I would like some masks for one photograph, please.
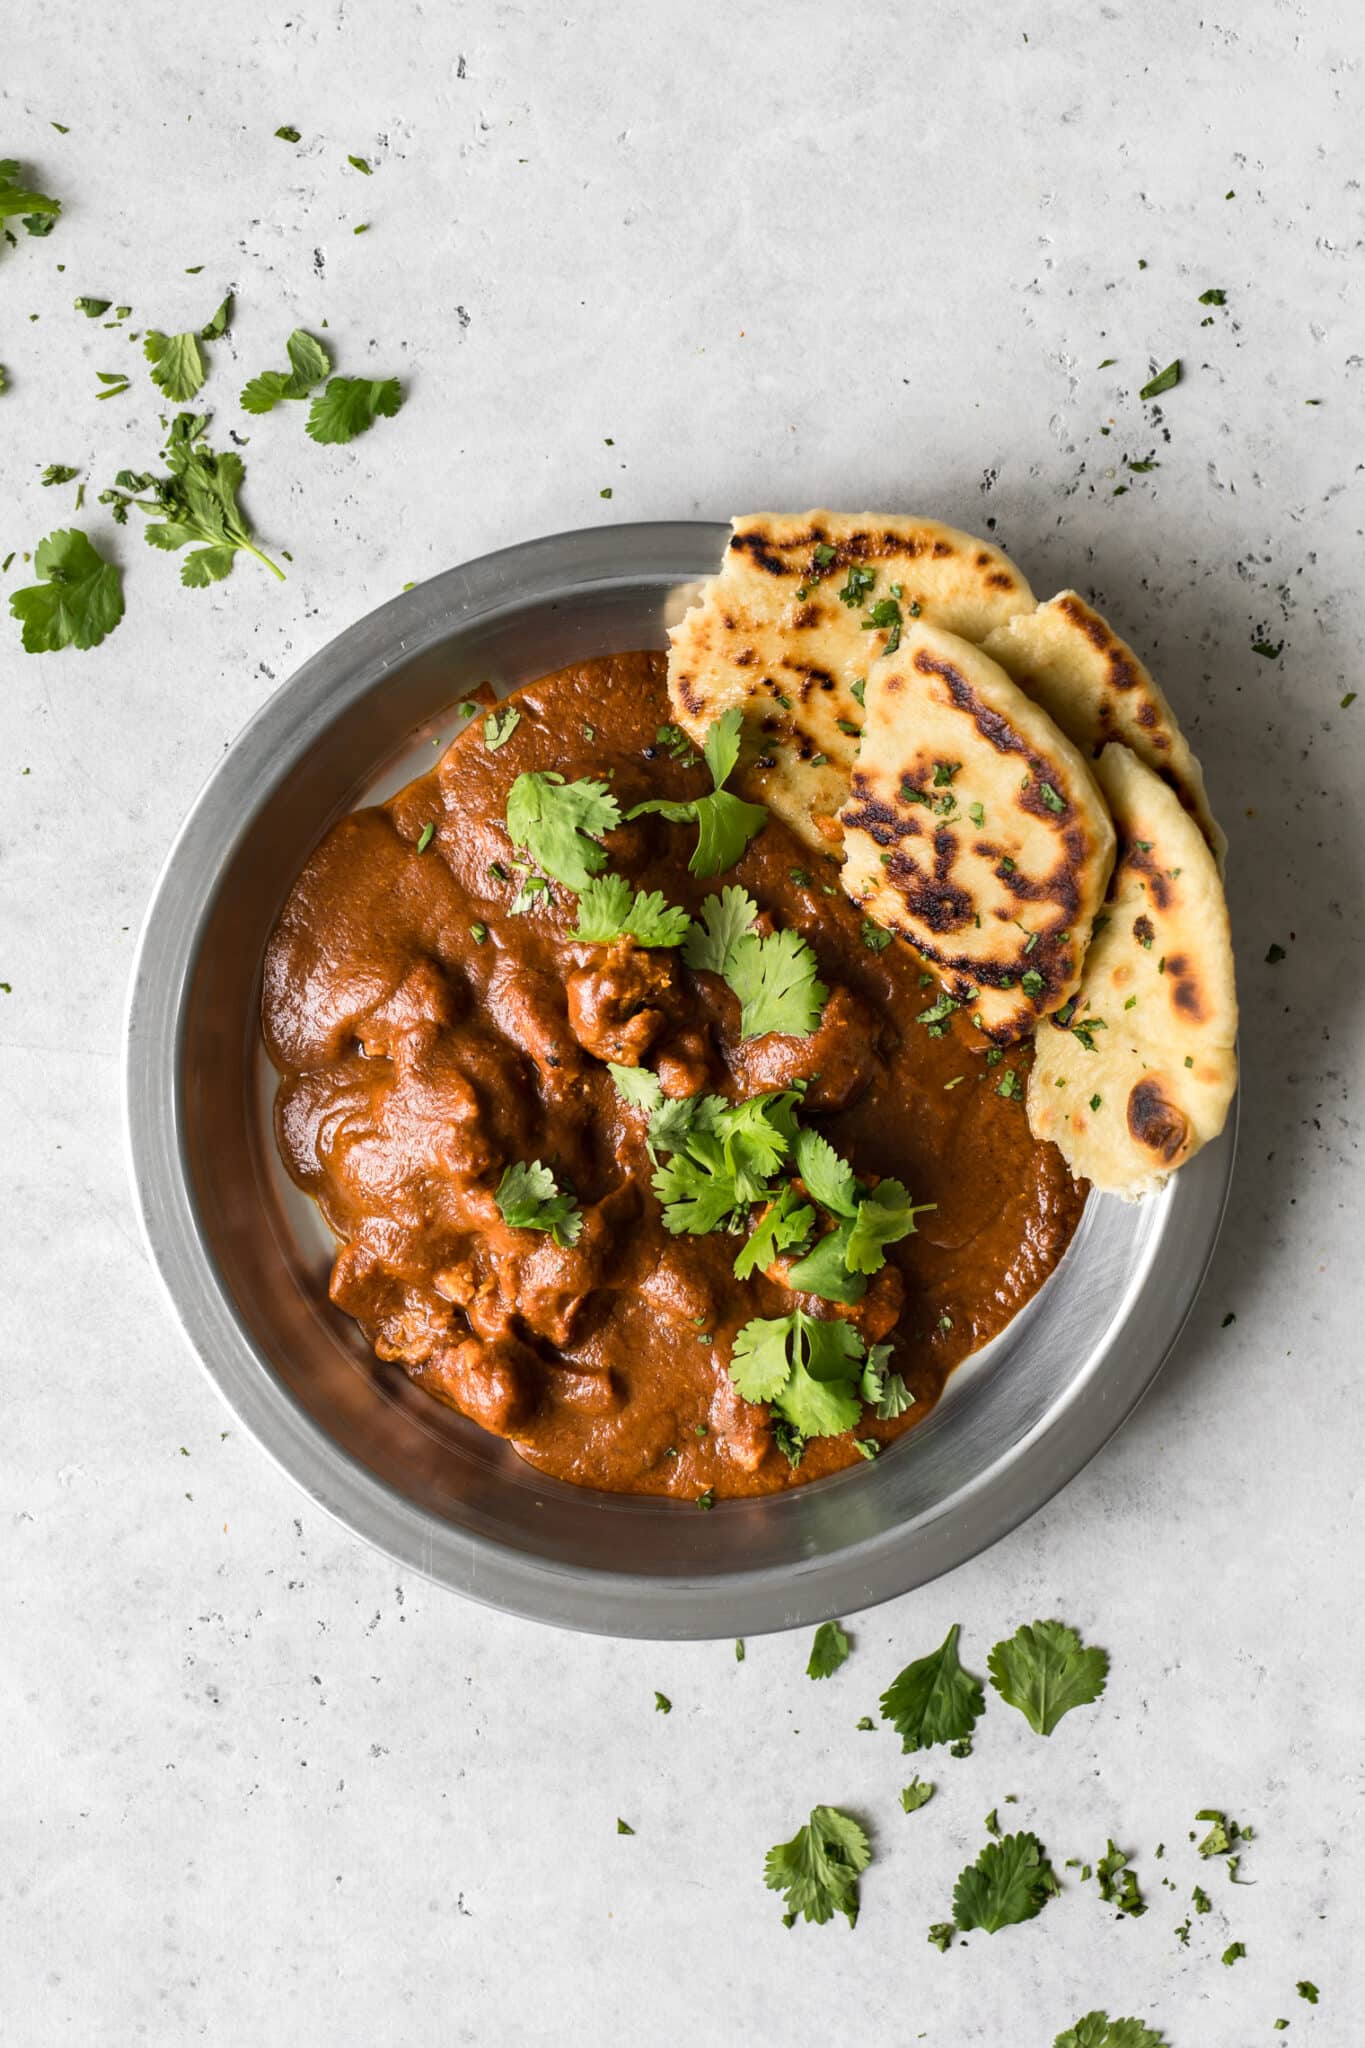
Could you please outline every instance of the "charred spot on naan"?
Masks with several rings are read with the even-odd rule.
[[[1147,1076],[1134,1084],[1129,1093],[1126,1120],[1133,1138],[1166,1167],[1170,1167],[1187,1146],[1190,1134],[1188,1120],[1178,1106],[1167,1098],[1159,1077]]]

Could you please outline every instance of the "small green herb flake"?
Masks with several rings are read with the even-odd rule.
[[[476,945],[483,945],[488,937],[488,926],[481,922],[473,922],[469,927],[469,933],[471,938]]]
[[[1140,389],[1139,398],[1144,401],[1155,399],[1174,388],[1181,381],[1182,369],[1181,359],[1176,358]]]
[[[833,1620],[820,1624],[816,1631],[806,1669],[807,1678],[825,1679],[833,1675],[849,1657],[852,1645],[840,1622]]]
[[[506,744],[521,721],[521,712],[515,708],[509,708],[500,713],[491,713],[483,720],[482,733],[485,746],[492,753]]]
[[[1266,964],[1277,964],[1283,961],[1287,956],[1284,947],[1273,941],[1269,946],[1265,958]]]
[[[952,1922],[932,1923],[928,1930],[928,1942],[942,1953],[946,1953],[954,1937],[956,1930]]]
[[[861,926],[861,937],[863,945],[875,953],[881,953],[890,946],[893,934],[879,926],[869,919],[863,919]]]
[[[903,1811],[908,1814],[920,1809],[933,1797],[936,1789],[932,1782],[924,1782],[917,1775],[899,1792],[899,1802]]]
[[[740,1663],[745,1662],[746,1651],[744,1638],[735,1639],[734,1646],[734,1652],[735,1660]]]
[[[613,490],[611,486],[600,488],[599,497],[603,499],[610,500],[613,496]]]
[[[1350,690],[1340,699],[1340,708],[1344,710],[1350,707],[1356,700],[1358,693],[1354,690]]]
[[[420,834],[416,843],[416,850],[418,854],[425,853],[434,836],[436,828],[434,822],[428,821],[423,826]]]
[[[1225,306],[1227,297],[1226,289],[1221,288],[1208,288],[1199,295],[1198,303],[1207,306]]]
[[[366,176],[372,175],[372,167],[366,159],[358,155],[349,154],[346,161],[356,170]]]
[[[715,1504],[715,1498],[714,1489],[708,1488],[697,1497],[695,1505],[700,1511],[707,1512],[712,1510]]]
[[[1283,650],[1284,642],[1272,643],[1264,639],[1257,639],[1252,646],[1252,651],[1263,658],[1270,660],[1278,659]]]
[[[1245,1944],[1239,1940],[1231,1943],[1224,1951],[1221,1959],[1224,1965],[1230,1967],[1247,1954]]]
[[[672,1701],[660,1691],[656,1690],[654,1694],[655,1710],[666,1715],[672,1712]]]
[[[633,1836],[636,1832],[634,1828],[622,1818],[618,1817],[616,1823],[616,1830],[619,1836]]]
[[[109,310],[112,302],[107,299],[79,295],[74,301],[74,309],[89,318],[97,318]]]
[[[1308,2003],[1315,2005],[1319,2003],[1319,1994],[1318,1987],[1309,1980],[1298,1980],[1296,1986],[1297,1994]]]
[[[292,125],[287,124],[277,128],[274,132],[275,137],[291,143],[298,143],[301,139],[300,131]]]

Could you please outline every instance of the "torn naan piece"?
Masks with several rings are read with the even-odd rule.
[[[1077,592],[1066,590],[1027,614],[1015,616],[983,638],[983,647],[1028,695],[1045,708],[1062,731],[1093,760],[1110,741],[1121,741],[1175,791],[1183,807],[1195,818],[1222,868],[1227,842],[1209,807],[1203,773],[1161,688],[1135,653]]]
[[[979,647],[923,621],[906,627],[897,649],[874,664],[866,691],[866,722],[848,801],[841,812],[846,858],[840,879],[846,892],[875,922],[907,939],[939,975],[954,1006],[965,1007],[992,1040],[1005,1045],[1031,1032],[1040,1016],[1063,1005],[1078,986],[1093,919],[1103,901],[1114,857],[1115,833],[1097,783],[1079,750]]]
[[[669,691],[676,722],[699,744],[719,715],[738,704],[745,714],[746,744],[735,782],[746,796],[762,800],[818,852],[838,846],[837,813],[846,796],[863,720],[862,693],[871,662],[918,616],[977,641],[1036,602],[1022,574],[997,547],[930,519],[900,515],[838,514],[818,509],[804,514],[755,514],[736,518],[720,571],[704,588],[701,600],[670,633]]]
[[[1126,747],[1111,743],[1101,754],[1096,771],[1118,829],[1118,856],[1102,920],[1097,921],[1076,1001],[1039,1030],[1026,1104],[1033,1135],[1056,1143],[1076,1176],[1130,1200],[1152,1191],[1222,1129],[1236,1085],[1237,1002],[1227,904],[1217,865],[1198,825],[1170,788]]]

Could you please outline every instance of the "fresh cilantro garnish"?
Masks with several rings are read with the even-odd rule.
[[[662,1087],[656,1075],[648,1068],[638,1067],[634,1068],[608,1063],[608,1071],[619,1094],[630,1106],[651,1116],[663,1103]]]
[[[355,154],[348,154],[347,161],[350,165],[365,176],[372,176],[372,167],[365,158]]]
[[[186,331],[171,335],[152,329],[144,335],[144,354],[151,367],[152,380],[172,403],[183,404],[194,398],[207,377],[207,366],[198,333]]]
[[[888,655],[896,652],[900,644],[903,621],[901,607],[894,597],[888,597],[875,602],[863,624],[865,630],[889,629],[883,652]],[[858,701],[863,701],[860,695]]]
[[[836,593],[840,601],[850,609],[859,606],[875,584],[875,571],[857,564],[850,564],[845,583]]]
[[[1175,359],[1141,388],[1138,395],[1141,400],[1145,401],[1157,398],[1175,387],[1180,382],[1182,367],[1180,359]]]
[[[424,853],[434,837],[436,828],[435,823],[429,820],[423,826],[416,843],[416,850],[418,854]]]
[[[621,823],[620,807],[605,783],[585,779],[567,783],[556,771],[531,771],[518,776],[509,791],[506,808],[507,828],[514,844],[528,852],[538,868],[575,891],[584,891],[592,877],[606,865],[607,853],[597,840]],[[485,741],[492,751],[510,737],[510,727],[498,727],[496,718],[486,720]],[[513,711],[503,714],[515,722],[520,715]],[[487,725],[498,728],[490,737]]]
[[[1129,1854],[1117,1848],[1111,1837],[1107,1842],[1106,1854],[1096,1861],[1095,1870],[1101,1902],[1116,1905],[1120,1916],[1141,1917],[1148,1909],[1141,1895],[1135,1871],[1129,1868]]]
[[[69,482],[79,475],[78,467],[61,463],[51,463],[46,466],[39,480],[42,486],[49,487]]]
[[[1096,1031],[1107,1028],[1104,1020],[1093,1016],[1071,1022],[1070,1028],[1073,1034],[1089,1052],[1097,1052],[1094,1036]]]
[[[804,938],[788,929],[760,937],[753,929],[758,907],[745,891],[733,885],[706,899],[684,945],[683,956],[689,967],[721,974],[741,1002],[741,1035],[746,1039],[772,1032],[806,1037],[814,1028],[829,990],[818,978],[816,960]]]
[[[1225,288],[1208,288],[1198,296],[1198,304],[1209,306],[1225,306],[1227,295]]]
[[[849,1323],[814,1319],[799,1308],[785,1318],[751,1320],[735,1336],[729,1375],[744,1399],[772,1404],[789,1424],[805,1438],[844,1434],[857,1423],[862,1406],[853,1378],[863,1356],[863,1343]]]
[[[89,318],[98,318],[108,311],[112,302],[106,299],[84,295],[75,298],[73,302],[74,309]]]
[[[618,1835],[627,1836],[633,1836],[635,1832],[634,1828],[623,1819],[618,1817],[616,1824],[616,1828]]]
[[[18,160],[0,160],[0,221],[19,217],[30,235],[42,235],[48,233],[62,209],[62,202],[41,193],[22,182]]]
[[[754,1097],[732,1106],[714,1095],[664,1104],[650,1120],[650,1145],[673,1155],[654,1175],[653,1190],[664,1207],[664,1224],[672,1233],[707,1234],[771,1195],[770,1180],[789,1152],[794,1133],[791,1094],[777,1093]]]
[[[891,1349],[890,1344],[875,1344],[869,1348],[860,1381],[860,1391],[865,1402],[873,1408],[879,1420],[894,1420],[914,1404],[914,1398],[901,1375],[887,1370]]]
[[[23,647],[30,652],[58,651],[70,645],[82,650],[96,646],[118,625],[124,611],[120,569],[103,558],[81,529],[56,531],[38,544],[33,561],[38,583],[10,593],[10,611],[21,622]]]
[[[181,564],[181,582],[188,587],[203,587],[230,574],[238,552],[250,553],[282,581],[284,572],[254,544],[247,520],[237,501],[246,473],[240,457],[234,451],[213,452],[204,438],[209,416],[180,412],[172,422],[163,455],[170,474],[164,477],[120,471],[113,488],[100,493],[100,503],[110,505],[115,522],[124,523],[131,504],[154,519],[145,529],[145,540],[159,549],[172,552],[198,542]]]
[[[660,1691],[656,1690],[654,1694],[656,1711],[667,1714],[672,1712],[672,1701]]]
[[[782,1188],[774,1201],[766,1208],[734,1262],[734,1271],[738,1278],[747,1279],[756,1271],[766,1270],[782,1254],[804,1244],[814,1226],[816,1212],[807,1204],[801,1204],[794,1184],[789,1182]]]
[[[915,1216],[935,1209],[936,1204],[913,1204],[904,1185],[897,1180],[887,1178],[867,1192],[859,1201],[845,1253],[846,1262],[852,1271],[867,1274],[877,1272],[885,1263],[885,1247],[916,1231]]]
[[[1310,1980],[1298,1980],[1296,1984],[1298,1995],[1308,2003],[1315,2005],[1319,2002],[1319,1990]]]
[[[863,945],[875,953],[880,953],[886,950],[892,942],[893,934],[879,926],[869,919],[864,919],[861,924],[860,933]]]
[[[661,891],[632,891],[628,882],[618,875],[590,877],[579,895],[577,928],[572,936],[588,943],[607,943],[624,936],[632,937],[641,947],[654,948],[680,946],[692,923],[685,909],[667,904]]]
[[[286,124],[274,130],[275,137],[291,143],[298,143],[301,139],[300,131],[293,125]]]
[[[1007,1703],[1021,1710],[1036,1733],[1049,1737],[1064,1714],[1077,1706],[1095,1701],[1104,1689],[1109,1659],[1101,1648],[1084,1648],[1075,1632],[1059,1621],[1043,1621],[1021,1626],[1013,1637],[995,1644],[988,1657],[988,1668],[993,1686]]]
[[[661,747],[680,765],[688,767],[697,765],[701,758],[694,748],[690,737],[676,724],[664,723],[656,731],[655,746]]]
[[[807,1678],[824,1679],[833,1675],[849,1657],[851,1649],[850,1640],[839,1622],[834,1620],[819,1624],[815,1634],[806,1669]]]
[[[1007,1067],[1000,1075],[995,1092],[1004,1099],[1018,1101],[1023,1099],[1023,1089],[1015,1070]]]
[[[537,1160],[529,1164],[518,1162],[507,1166],[494,1197],[504,1220],[510,1227],[535,1230],[550,1234],[557,1245],[570,1246],[576,1243],[582,1228],[582,1213],[573,1197],[560,1191],[552,1172]]]
[[[200,338],[206,340],[219,339],[225,334],[232,319],[234,300],[234,295],[229,291],[200,331]]]
[[[1230,1944],[1224,1951],[1221,1958],[1223,1964],[1230,1967],[1245,1957],[1247,1952],[1244,1942],[1237,1940]]]
[[[372,426],[378,417],[393,417],[402,406],[403,396],[397,377],[378,380],[348,377],[332,377],[323,392],[312,399],[306,426],[308,436],[320,444],[347,443]]]
[[[1196,1816],[1197,1821],[1210,1823],[1209,1832],[1198,1845],[1198,1854],[1205,1859],[1229,1854],[1237,1845],[1254,1839],[1254,1829],[1243,1826],[1218,1809],[1201,1809]],[[1235,1882],[1240,1857],[1230,1857],[1230,1870]]]
[[[928,1930],[928,1942],[942,1953],[946,1953],[954,1937],[956,1930],[952,1922],[932,1923]]]
[[[938,1649],[904,1667],[881,1698],[881,1713],[901,1737],[903,1754],[940,1744],[966,1740],[985,1706],[982,1683],[961,1668],[956,1650],[961,1625],[954,1623]]]
[[[267,370],[250,379],[243,389],[240,401],[244,410],[254,415],[266,414],[284,400],[301,400],[327,375],[331,366],[331,359],[322,344],[304,330],[296,329],[287,337],[286,350],[290,366],[288,371]]]
[[[1096,2010],[1086,2015],[1054,2039],[1053,2048],[1166,2048],[1163,2036],[1135,2018],[1119,2018],[1111,2021],[1104,2010]]]
[[[917,1775],[899,1792],[899,1802],[903,1811],[908,1814],[920,1809],[934,1796],[935,1788],[933,1782],[922,1782]]]
[[[1054,813],[1059,814],[1066,810],[1066,800],[1060,796],[1053,786],[1047,782],[1040,782],[1038,786],[1040,795],[1047,808]]]
[[[967,806],[969,816],[975,826],[979,829],[984,828],[985,818],[984,806],[979,802],[973,802]]]
[[[654,812],[674,823],[696,822],[699,837],[688,866],[691,872],[704,878],[734,866],[753,837],[765,827],[769,817],[765,805],[748,803],[723,788],[738,761],[742,715],[737,707],[723,714],[708,731],[703,752],[713,780],[713,791],[708,795],[684,802],[657,798],[643,802],[628,813],[629,819]]]
[[[1212,1909],[1211,1901],[1208,1894],[1199,1886],[1195,1886],[1192,1893],[1192,1900],[1196,1912],[1201,1915],[1209,1913]]]
[[[767,1853],[764,1872],[766,1887],[785,1895],[788,1926],[798,1917],[821,1925],[840,1912],[855,1926],[859,1908],[859,1876],[870,1864],[871,1856],[867,1835],[856,1821],[831,1806],[817,1805],[791,1841],[776,1846]]]
[[[986,1844],[975,1862],[961,1873],[953,1893],[954,1924],[963,1931],[979,1928],[991,1934],[1006,1926],[1033,1919],[1060,1887],[1041,1841],[1033,1833],[1017,1833]]]

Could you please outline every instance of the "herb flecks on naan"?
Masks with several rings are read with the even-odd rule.
[[[1101,755],[1096,772],[1118,828],[1119,848],[1109,896],[1090,948],[1076,1002],[1039,1030],[1027,1100],[1034,1136],[1055,1141],[1074,1173],[1103,1191],[1134,1199],[1159,1187],[1165,1178],[1222,1130],[1236,1084],[1237,1005],[1228,915],[1221,879],[1204,835],[1169,787],[1122,745],[1110,744]]]
[[[862,696],[870,663],[919,617],[976,641],[1035,603],[1024,576],[997,547],[927,518],[815,511],[802,514],[753,514],[736,519],[720,571],[670,636],[669,690],[676,721],[698,743],[722,712],[739,705],[749,732],[737,782],[747,796],[760,798],[816,850],[838,849],[837,813],[846,796],[863,720]]]
[[[1044,707],[1067,737],[1094,759],[1111,740],[1123,742],[1175,792],[1184,808],[1197,820],[1221,867],[1227,843],[1209,808],[1202,770],[1179,726],[1168,700],[1144,664],[1102,616],[1070,589],[996,628],[982,641],[985,649],[1027,694]]]
[[[1093,919],[1103,900],[1114,856],[1115,836],[1102,796],[1081,753],[993,661],[964,639],[922,621],[904,630],[898,648],[874,664],[866,690],[866,723],[848,802],[841,811],[846,859],[841,878],[844,889],[876,922],[911,942],[943,979],[948,996],[1001,1045],[1026,1035],[1041,1015],[1062,1006],[1078,986]]]

